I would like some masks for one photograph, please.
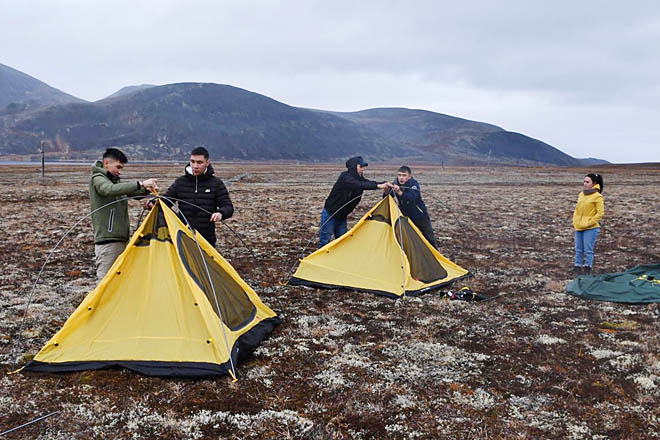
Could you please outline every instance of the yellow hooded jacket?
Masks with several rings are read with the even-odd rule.
[[[586,195],[582,192],[580,192],[573,216],[573,225],[576,231],[582,231],[595,228],[600,227],[599,222],[604,215],[604,202],[602,194],[598,191],[600,187],[597,183],[592,188],[596,190],[593,194]]]

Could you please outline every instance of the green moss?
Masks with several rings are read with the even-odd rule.
[[[637,322],[628,320],[624,320],[622,321],[603,321],[601,324],[602,327],[607,328],[618,330],[630,330],[637,329],[641,326]]]

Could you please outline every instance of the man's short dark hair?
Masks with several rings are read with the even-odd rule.
[[[401,172],[406,173],[412,175],[412,172],[410,167],[403,165],[398,170],[398,172]]]
[[[114,148],[107,148],[102,157],[104,159],[108,158],[113,159],[120,162],[120,163],[125,164],[129,161],[128,160],[126,156],[123,152],[118,149]]]
[[[191,155],[203,155],[205,159],[209,160],[209,153],[207,149],[203,147],[196,147],[191,151]]]

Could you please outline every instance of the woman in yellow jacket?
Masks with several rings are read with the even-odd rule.
[[[594,257],[594,245],[600,229],[599,221],[601,220],[604,214],[604,203],[602,194],[603,184],[602,175],[589,173],[585,176],[583,182],[583,190],[579,195],[573,216],[573,224],[575,231],[575,248],[574,271],[575,275],[582,273],[587,274],[591,273]]]

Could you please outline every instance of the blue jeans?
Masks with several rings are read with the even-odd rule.
[[[331,217],[327,210],[323,208],[321,219],[321,225],[319,231],[319,248],[330,242],[333,234],[334,234],[335,239],[338,238],[347,232],[347,221],[345,217],[343,218]]]
[[[594,247],[600,228],[594,228],[581,231],[575,231],[575,255],[574,266],[580,266],[592,267],[594,258]],[[584,264],[582,263],[584,258]]]

